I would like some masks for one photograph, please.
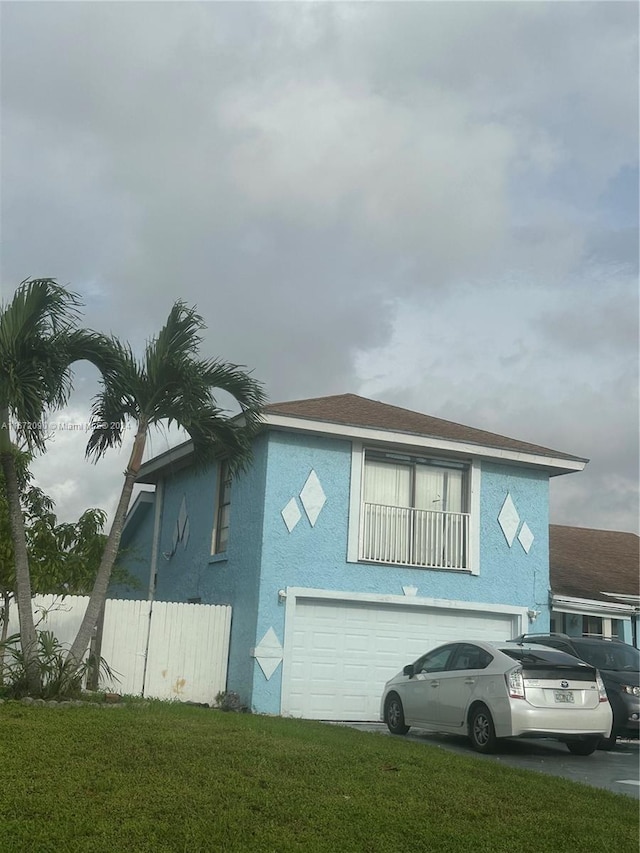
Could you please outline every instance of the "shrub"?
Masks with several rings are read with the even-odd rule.
[[[220,691],[215,698],[215,708],[225,711],[238,712],[247,712],[247,707],[241,700],[238,694],[232,691]]]
[[[68,649],[49,631],[37,632],[38,638],[37,662],[42,688],[41,698],[46,699],[64,699],[79,698],[87,675],[97,665],[101,676],[111,682],[118,679],[102,657],[97,661],[91,656],[84,660],[78,668],[67,660]],[[4,663],[2,675],[2,692],[6,697],[17,699],[28,695],[27,681],[22,651],[19,646],[19,635],[14,635],[4,642],[0,651],[4,654]]]

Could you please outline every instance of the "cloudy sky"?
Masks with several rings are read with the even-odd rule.
[[[551,516],[553,522],[623,530],[638,530],[638,7],[635,2],[181,3],[5,2],[2,2],[2,297],[8,300],[18,282],[29,276],[52,276],[84,296],[87,324],[129,340],[137,350],[162,324],[176,297],[197,305],[209,325],[202,352],[253,367],[272,401],[352,392],[590,458],[586,471],[552,481]],[[36,470],[39,483],[57,499],[60,517],[73,519],[87,506],[113,507],[126,458],[114,453],[96,466],[85,462],[83,433],[59,430]],[[97,376],[80,369],[76,393],[59,423],[85,423]],[[158,433],[151,452],[161,452],[178,437]]]

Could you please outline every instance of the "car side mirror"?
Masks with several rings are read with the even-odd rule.
[[[414,673],[414,669],[413,664],[407,664],[403,669],[403,675],[411,677]]]

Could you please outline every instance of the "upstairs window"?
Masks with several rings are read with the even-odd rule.
[[[426,511],[465,512],[465,466],[421,459],[413,459],[407,458],[406,462],[368,452],[365,458],[364,493],[364,502],[368,503],[398,507],[413,508]]]
[[[468,569],[469,539],[468,484],[469,466],[455,461],[426,459],[389,453],[385,454],[368,451],[365,455],[361,517],[360,560],[439,568]]]
[[[225,553],[227,549],[229,529],[231,494],[231,476],[229,468],[226,462],[221,462],[218,471],[218,484],[217,491],[212,553],[217,554]]]

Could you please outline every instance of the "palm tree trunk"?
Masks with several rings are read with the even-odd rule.
[[[37,637],[33,617],[31,584],[24,521],[20,499],[20,492],[14,454],[9,431],[9,413],[4,408],[0,413],[0,461],[4,475],[14,552],[16,584],[15,594],[19,617],[20,635],[28,693],[36,698],[41,692],[41,682],[37,664]]]
[[[146,422],[141,422],[138,426],[120,497],[85,614],[75,639],[68,653],[67,660],[79,666],[88,647],[102,609],[104,605],[113,567],[118,553],[122,531],[133,489],[142,462],[148,427]]]
[[[11,593],[9,590],[3,590],[2,595],[3,604],[2,609],[3,618],[2,629],[0,635],[0,686],[4,683],[5,656],[6,652],[5,644],[7,639],[10,613]]]

